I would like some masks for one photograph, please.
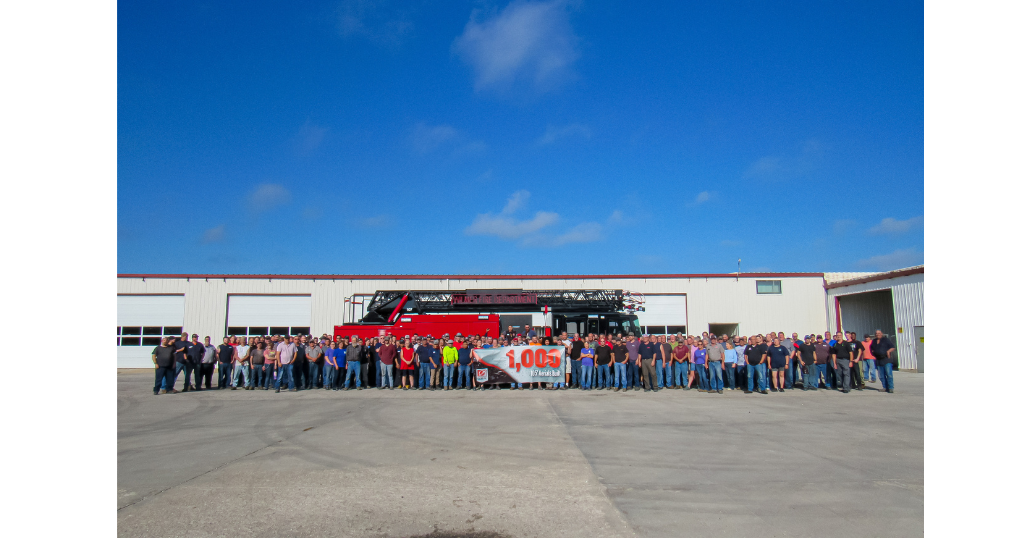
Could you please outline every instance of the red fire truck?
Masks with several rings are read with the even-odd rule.
[[[541,312],[544,323],[534,328],[538,334],[589,333],[640,334],[640,327],[635,313],[644,309],[642,295],[621,290],[549,290],[491,289],[487,290],[438,291],[422,290],[377,291],[366,308],[366,313],[359,322],[334,326],[334,338],[356,336],[367,338],[389,335],[400,337],[414,335],[439,337],[445,334],[475,334],[499,337],[510,324],[518,329],[524,317],[532,320],[532,314]]]

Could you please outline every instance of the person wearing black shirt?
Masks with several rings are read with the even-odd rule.
[[[864,381],[860,366],[860,362],[864,357],[864,346],[856,337],[856,332],[847,332],[846,344],[850,347],[851,354],[851,371],[852,385],[855,390],[863,390],[864,386]]]
[[[180,339],[176,339],[171,346],[174,350],[175,366],[174,372],[172,378],[172,384],[167,388],[173,388],[179,375],[183,370],[187,372],[182,393],[189,389],[189,380],[191,369],[187,369],[188,363],[188,350],[191,346],[188,340],[188,332],[183,332]]]
[[[229,344],[229,338],[224,336],[223,342],[218,348],[218,389],[226,389],[230,385],[232,366],[234,360],[236,356],[236,351],[234,347]]]
[[[472,341],[463,342],[463,346],[457,350],[458,360],[457,359],[458,369],[458,374],[456,386],[457,390],[469,390],[474,388],[473,383],[472,370],[472,351],[474,347]]]
[[[155,383],[153,391],[154,395],[179,392],[173,389],[173,375],[175,362],[174,355],[174,349],[167,345],[168,339],[162,337],[160,346],[153,349],[152,358],[155,368]],[[161,389],[161,383],[166,383],[167,389]]]
[[[789,350],[785,347],[780,345],[779,339],[775,338],[772,342],[772,346],[768,347],[767,352],[768,352],[771,372],[773,382],[778,392],[784,392],[785,378],[785,373],[788,367]]]
[[[763,337],[759,335],[754,338],[755,342],[747,346],[744,354],[747,365],[747,373],[748,389],[744,392],[750,395],[754,390],[754,386],[755,376],[757,379],[759,392],[763,394],[768,394],[764,360],[768,351],[767,347],[763,342]]]
[[[615,340],[612,349],[612,353],[614,361],[614,370],[613,381],[614,391],[627,390],[626,381],[626,362],[628,358],[628,349],[622,344],[621,340]]]
[[[893,356],[895,352],[895,347],[889,339],[883,334],[881,330],[876,330],[875,337],[870,346],[871,352],[875,358],[879,376],[879,380],[882,384],[883,388],[889,393],[894,393],[894,387],[892,374],[893,362]]]
[[[849,393],[851,388],[850,365],[851,354],[849,345],[845,341],[843,332],[837,332],[835,345],[831,346],[830,352],[832,361],[832,366],[836,373],[836,388],[841,390],[844,394]]]
[[[649,335],[642,336],[642,342],[638,349],[643,378],[644,393],[653,390],[658,391],[655,369],[655,360],[661,356],[661,352],[659,346],[650,342]]]
[[[581,388],[582,366],[581,351],[586,346],[578,333],[572,343],[570,354],[571,379],[572,387],[577,389]]]
[[[813,338],[807,337],[797,349],[800,361],[804,370],[803,379],[803,390],[817,390],[818,386],[819,374],[816,362],[816,356],[814,342]]]
[[[308,370],[308,361],[306,355],[306,348],[307,342],[305,336],[299,336],[293,361],[293,375],[295,379],[295,383],[297,390],[303,390],[307,385],[307,381],[309,377]]]
[[[201,371],[201,364],[205,349],[204,345],[200,343],[197,334],[193,334],[187,353],[187,359],[185,371],[184,391],[195,390],[200,387]],[[189,372],[194,372],[195,385],[191,385],[192,377]]]
[[[595,362],[597,370],[597,386],[598,390],[611,389],[613,384],[611,377],[610,364],[612,360],[610,342],[602,340],[598,344],[595,350]]]

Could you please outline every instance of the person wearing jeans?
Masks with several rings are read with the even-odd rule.
[[[746,347],[745,351],[746,355],[745,360],[747,364],[747,393],[753,393],[756,377],[758,384],[758,393],[767,394],[767,381],[765,373],[765,366],[764,361],[767,354],[767,346],[762,343],[761,337],[756,336],[751,338],[752,342]]]
[[[729,390],[735,390],[736,382],[735,376],[736,372],[736,364],[738,359],[738,355],[732,342],[726,342],[725,347],[723,366],[723,371],[725,380]]]
[[[234,347],[229,344],[229,338],[224,336],[223,342],[218,348],[218,389],[226,389],[230,385],[232,365],[237,355]]]
[[[697,349],[693,353],[693,360],[692,367],[697,371],[698,391],[701,392],[708,392],[708,387],[707,370],[706,365],[707,353],[702,340],[697,340]]]
[[[594,348],[588,347],[592,344],[587,343],[580,353],[581,363],[581,390],[590,390],[593,388],[594,372],[594,358],[595,352]]]
[[[161,344],[152,351],[152,358],[155,368],[155,382],[153,390],[154,395],[171,392],[172,393],[176,392],[173,388],[173,374],[175,366],[174,349],[168,345],[168,338],[161,338]],[[161,389],[162,386],[170,387],[170,389]]]
[[[865,349],[862,362],[863,366],[863,371],[862,373],[864,381],[877,382],[877,371],[876,360],[870,350],[872,339],[868,336],[862,343]]]
[[[723,365],[722,361],[714,361],[708,363],[709,381],[709,392],[714,392],[723,393]]]
[[[282,364],[278,370],[278,376],[275,382],[275,391],[279,392],[284,379],[287,378],[287,386],[289,391],[295,391],[296,389],[295,381],[293,375],[293,364]]]

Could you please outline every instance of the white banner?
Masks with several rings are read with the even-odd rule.
[[[477,383],[500,383],[565,382],[565,373],[564,348],[557,346],[514,346],[485,349],[479,348],[473,349],[480,361],[475,367]]]

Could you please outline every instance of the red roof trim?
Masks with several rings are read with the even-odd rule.
[[[883,273],[855,279],[835,282],[826,284],[826,290],[831,289],[872,282],[916,274],[924,274],[924,266]]]
[[[405,275],[256,275],[240,274],[236,275],[226,274],[117,274],[118,278],[188,279],[235,279],[322,280],[430,280],[447,279],[470,280],[532,280],[561,279],[565,280],[594,279],[658,279],[681,278],[736,278],[736,274],[625,274],[603,275]],[[770,278],[793,277],[823,278],[825,273],[742,273],[740,278]]]

